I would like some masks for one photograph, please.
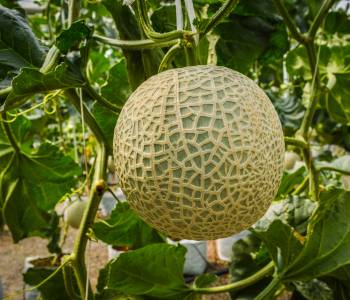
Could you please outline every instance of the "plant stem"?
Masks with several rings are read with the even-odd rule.
[[[136,0],[137,4],[137,10],[140,22],[143,29],[147,37],[155,41],[164,42],[173,40],[177,39],[181,39],[187,36],[190,36],[194,34],[190,31],[182,30],[174,30],[169,32],[163,33],[159,33],[154,31],[152,27],[148,18],[148,14],[147,7],[145,0]]]
[[[109,101],[104,97],[97,92],[95,90],[88,81],[88,80],[87,76],[85,79],[86,83],[85,87],[86,91],[90,94],[90,96],[94,99],[100,104],[113,112],[117,114],[119,114],[121,110],[121,107],[119,107]]]
[[[350,170],[339,169],[339,168],[331,166],[322,166],[318,168],[318,171],[325,171],[323,170],[333,171],[346,175],[350,175]]]
[[[1,123],[7,137],[11,145],[17,154],[18,153],[20,152],[20,148],[14,135],[8,123],[6,122],[7,118],[6,112],[3,112],[1,113],[2,121]]]
[[[0,89],[0,97],[2,97],[6,98],[8,94],[12,91],[12,87],[10,86],[3,89]]]
[[[300,139],[289,137],[284,137],[285,144],[290,145],[291,145],[301,148],[306,149],[308,148],[308,144],[304,141]]]
[[[97,151],[96,162],[92,186],[87,207],[85,211],[79,228],[78,235],[74,243],[73,253],[71,254],[72,260],[72,266],[76,276],[77,282],[82,299],[85,299],[86,284],[88,281],[85,262],[85,252],[88,239],[87,233],[93,223],[102,197],[105,189],[105,183],[107,163],[107,155],[108,157],[106,146],[108,144],[102,131],[94,118],[88,109],[83,105],[84,120],[87,124],[95,136],[97,141],[97,146],[96,153]],[[67,96],[78,111],[80,111],[80,100],[74,90],[67,90],[66,93]],[[90,283],[89,286],[87,299],[92,299],[93,295]]]
[[[299,195],[307,186],[309,181],[309,177],[307,175],[303,180],[302,182],[295,190],[292,194],[293,195]]]
[[[292,37],[302,44],[304,44],[305,40],[305,36],[302,34],[294,23],[288,11],[282,1],[283,0],[274,0],[274,3],[277,9],[283,18],[285,22],[285,23],[288,28],[290,32]]]
[[[318,177],[318,173],[312,160],[310,149],[303,149],[302,154],[303,152],[303,157],[309,172],[309,185],[311,197],[314,201],[318,201],[319,199],[319,190]]]
[[[84,120],[87,124],[95,136],[97,140],[103,141],[103,143],[108,146],[107,147],[108,152],[111,152],[112,146],[108,141],[104,135],[104,134],[101,129],[96,120],[90,111],[86,106],[87,105],[83,105],[83,108]],[[76,93],[74,89],[66,89],[65,94],[76,109],[76,110],[80,112],[80,100]]]
[[[281,282],[280,278],[277,276],[273,278],[273,279],[270,283],[255,299],[256,300],[263,300],[270,299],[273,294],[275,293],[279,286]]]
[[[239,281],[229,284],[216,287],[208,287],[202,288],[192,287],[192,290],[196,293],[205,294],[209,294],[222,293],[232,291],[237,291],[249,286],[250,286],[264,278],[273,274],[274,270],[274,264],[271,260],[271,262],[261,269],[249,277]]]
[[[150,49],[157,48],[169,47],[175,44],[177,41],[156,42],[150,39],[144,40],[135,40],[133,41],[113,39],[105,37],[98,35],[94,35],[93,37],[95,40],[112,46],[130,50]]]
[[[68,3],[68,27],[70,27],[75,20],[79,17],[80,11],[80,0],[69,0]]]
[[[158,73],[159,73],[167,69],[168,69],[169,65],[172,61],[177,53],[182,47],[180,43],[177,43],[170,48],[164,56],[160,64],[158,69]]]
[[[315,36],[323,21],[327,15],[330,9],[336,1],[337,0],[325,0],[322,4],[322,5],[315,18],[311,25],[311,26],[308,32],[308,35],[310,39],[314,39]]]
[[[238,4],[239,0],[227,0],[213,16],[212,16],[207,24],[200,34],[200,38],[202,38],[207,33],[213,29],[221,20],[223,18],[227,16],[234,8],[237,4]]]
[[[45,73],[51,71],[56,64],[58,58],[60,54],[60,51],[54,44],[49,50],[46,56],[43,64],[41,68],[40,67],[40,72]]]

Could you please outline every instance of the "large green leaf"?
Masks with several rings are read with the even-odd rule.
[[[129,295],[145,295],[151,297],[151,299],[169,299],[180,300],[191,294],[190,289],[185,284],[183,277],[183,268],[186,250],[183,246],[175,246],[167,244],[152,244],[134,251],[121,254],[118,258],[110,264],[108,275],[108,282],[107,287],[118,292]]]
[[[0,202],[4,219],[10,230],[14,241],[16,242],[28,236],[33,236],[52,237],[52,220],[54,213],[54,207],[64,194],[70,191],[77,181],[77,177],[81,172],[80,168],[70,157],[66,156],[56,147],[50,144],[42,144],[39,149],[30,153],[21,152],[16,152],[8,142],[4,132],[0,130],[0,159],[2,166],[0,173]],[[19,125],[17,136],[22,132]]]
[[[321,193],[320,205],[310,222],[309,229],[309,235],[304,246],[302,251],[298,257],[285,271],[283,277],[287,280],[307,280],[328,274],[337,269],[350,263],[350,259],[349,255],[350,249],[350,192],[342,190],[335,189]]]
[[[302,247],[301,243],[296,237],[293,228],[279,220],[280,219],[275,219],[268,227],[258,226],[254,228],[254,231],[264,243],[268,249],[269,253],[276,264],[278,269],[281,270],[285,268],[291,264],[301,251]]]
[[[346,100],[350,97],[350,93],[348,87],[350,83],[350,75],[349,71],[350,59],[350,45],[340,46],[332,46],[322,45],[320,47],[319,58],[319,70],[323,84],[329,89],[328,94],[320,99],[320,104],[327,109],[331,117],[334,120],[341,123],[348,124],[350,117],[350,102]],[[308,98],[310,87],[310,82],[312,78],[305,48],[303,47],[298,47],[288,53],[286,61],[287,70],[291,77],[295,79],[302,79],[307,82],[308,82],[304,90],[304,98]]]
[[[269,1],[254,2],[250,1],[242,1],[228,18],[217,26],[214,31],[220,37],[216,45],[216,49],[218,58],[218,64],[223,65],[242,72],[246,74],[258,59],[263,64],[275,63],[277,60],[281,60],[284,54],[289,48],[288,38],[285,26],[281,20],[277,17],[273,2]]]
[[[41,93],[59,89],[64,89],[74,87],[81,87],[84,83],[81,73],[70,64],[66,63],[62,63],[56,67],[53,71],[44,74],[37,69],[31,68],[22,68],[21,72],[12,80],[12,91],[7,97],[4,104],[1,108],[5,110],[17,107],[25,102],[28,98],[36,93]]]
[[[56,41],[56,45],[58,49],[63,52],[67,52],[70,49],[78,46],[80,42],[87,38],[92,32],[91,28],[86,25],[84,20],[80,20],[73,23],[72,24],[68,29],[63,30],[57,38]]]
[[[9,9],[0,5],[0,68],[4,65],[9,66],[14,69],[19,69],[23,67],[32,67],[36,66],[39,67],[43,62],[45,53],[29,27],[25,19],[17,11]]]
[[[104,222],[98,222],[94,224],[93,229],[96,237],[106,243],[115,246],[126,246],[131,249],[139,248],[152,243],[161,243],[163,239],[158,232],[149,226],[138,217],[131,209],[128,203],[124,202],[122,203],[118,203],[116,207],[113,211],[109,219]]]
[[[121,108],[124,104],[128,98],[131,92],[131,89],[129,84],[125,60],[121,60],[109,70],[109,74],[107,83],[101,90],[102,95],[112,103]],[[93,113],[95,117],[97,122],[100,126],[108,140],[112,141],[114,134],[114,129],[118,116],[103,106],[96,102],[93,107]]]
[[[304,197],[292,195],[289,195],[286,199],[279,201],[274,202],[270,207],[267,212],[254,226],[258,230],[265,230],[271,225],[274,220],[278,219],[287,224],[291,226],[297,231],[301,234],[305,234],[310,217],[316,208],[317,207],[316,203]]]

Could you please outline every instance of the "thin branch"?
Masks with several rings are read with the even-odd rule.
[[[339,169],[339,168],[331,166],[322,166],[318,168],[318,171],[325,171],[323,170],[333,171],[346,175],[350,175],[350,170]]]
[[[239,281],[225,285],[214,287],[208,287],[202,288],[192,287],[192,289],[195,293],[204,294],[209,294],[222,293],[232,291],[237,291],[252,285],[257,282],[264,278],[273,274],[275,267],[274,268],[274,264],[271,260],[271,262],[261,269],[249,277]]]
[[[288,28],[293,38],[295,39],[302,44],[306,43],[305,42],[305,38],[294,23],[294,22],[291,17],[282,1],[283,0],[274,0],[274,3],[277,9],[284,20],[286,25]]]
[[[3,112],[1,113],[2,121],[1,123],[5,133],[11,145],[15,151],[15,152],[19,153],[20,152],[20,148],[16,139],[9,125],[10,124],[6,122],[7,118],[6,112]]]
[[[169,65],[172,61],[177,53],[182,47],[180,43],[178,43],[176,44],[170,48],[164,56],[160,64],[158,69],[158,73],[159,73],[167,69],[168,69]]]
[[[146,0],[136,0],[137,4],[137,10],[139,17],[140,22],[143,29],[147,37],[155,41],[164,42],[173,40],[178,39],[189,38],[194,34],[190,31],[182,30],[174,30],[169,32],[163,33],[159,33],[155,31],[154,30],[151,25],[148,15],[147,5],[145,1]]]
[[[117,114],[119,114],[121,110],[121,107],[119,107],[112,103],[96,91],[95,90],[88,81],[86,78],[86,83],[85,88],[92,98],[98,102],[98,103]]]
[[[301,148],[306,149],[308,148],[308,144],[304,141],[303,140],[290,137],[284,137],[285,144],[290,145],[291,145]]]
[[[111,151],[112,147],[111,143],[109,143],[100,127],[92,114],[85,104],[83,107],[84,121],[86,122],[90,129],[93,133],[98,141],[102,142],[109,147],[109,152]],[[76,110],[80,112],[80,100],[76,93],[74,89],[67,89],[66,91],[65,89],[65,94],[76,109]]]
[[[156,42],[150,39],[144,40],[132,40],[130,41],[114,39],[105,37],[98,35],[94,35],[93,37],[96,41],[107,44],[111,46],[118,47],[123,49],[132,50],[149,49],[158,48],[169,47],[175,44],[177,41]]]
[[[315,18],[311,25],[311,26],[308,32],[308,35],[310,39],[314,39],[315,36],[323,21],[326,17],[330,9],[336,1],[337,0],[325,0],[322,4],[322,5]]]
[[[225,2],[216,13],[212,16],[207,24],[200,34],[200,38],[201,37],[205,36],[205,34],[212,30],[218,23],[232,11],[237,4],[238,4],[239,0],[229,0]]]

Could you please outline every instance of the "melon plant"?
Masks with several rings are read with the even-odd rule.
[[[173,238],[201,240],[222,238],[246,229],[260,219],[270,205],[278,189],[283,169],[284,155],[284,144],[282,128],[277,114],[267,95],[249,78],[228,68],[213,66],[193,66],[166,71],[152,77],[139,86],[126,103],[119,117],[114,134],[114,152],[116,171],[122,188],[128,197],[130,204],[146,222]]]
[[[0,230],[6,230],[0,237],[0,268],[8,265],[7,271],[19,270],[8,257],[9,252],[15,253],[14,261],[24,261],[21,252],[8,251],[4,241],[10,233],[15,243],[33,236],[47,239],[47,249],[54,255],[55,269],[27,273],[23,280],[39,289],[43,300],[81,300],[136,299],[195,300],[206,294],[229,292],[232,299],[350,299],[350,193],[346,179],[350,174],[347,161],[350,148],[350,103],[349,99],[350,31],[349,9],[342,0],[305,1],[293,0],[227,0],[223,1],[203,0],[150,1],[146,0],[40,1],[31,9],[20,7],[33,1],[0,1]],[[226,285],[215,279],[228,271],[217,265],[196,278],[183,276],[189,258],[181,242],[170,245],[167,239],[203,240],[220,238],[231,236],[235,239]],[[130,249],[97,271],[105,246]],[[104,220],[97,211],[106,191],[116,199],[115,209]],[[76,231],[64,230],[59,214],[61,204],[68,199],[77,199],[79,195],[88,201],[74,203],[66,210],[65,219]],[[14,274],[1,273],[6,300],[12,296]],[[128,202],[121,203],[118,198],[120,187],[128,195]],[[302,161],[294,163],[298,152]],[[66,246],[73,237],[75,245]],[[294,151],[285,153],[285,145]],[[332,143],[340,149],[334,153]]]

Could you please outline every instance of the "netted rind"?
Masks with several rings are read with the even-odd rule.
[[[114,142],[114,153],[116,172],[119,177],[122,189],[128,197],[130,204],[145,221],[155,228],[173,238],[201,240],[222,238],[248,228],[265,214],[278,189],[283,169],[284,157],[284,147],[283,134],[280,122],[272,104],[263,91],[251,80],[245,76],[228,68],[212,66],[195,66],[166,71],[152,77],[138,87],[128,100],[120,115],[115,129]]]

